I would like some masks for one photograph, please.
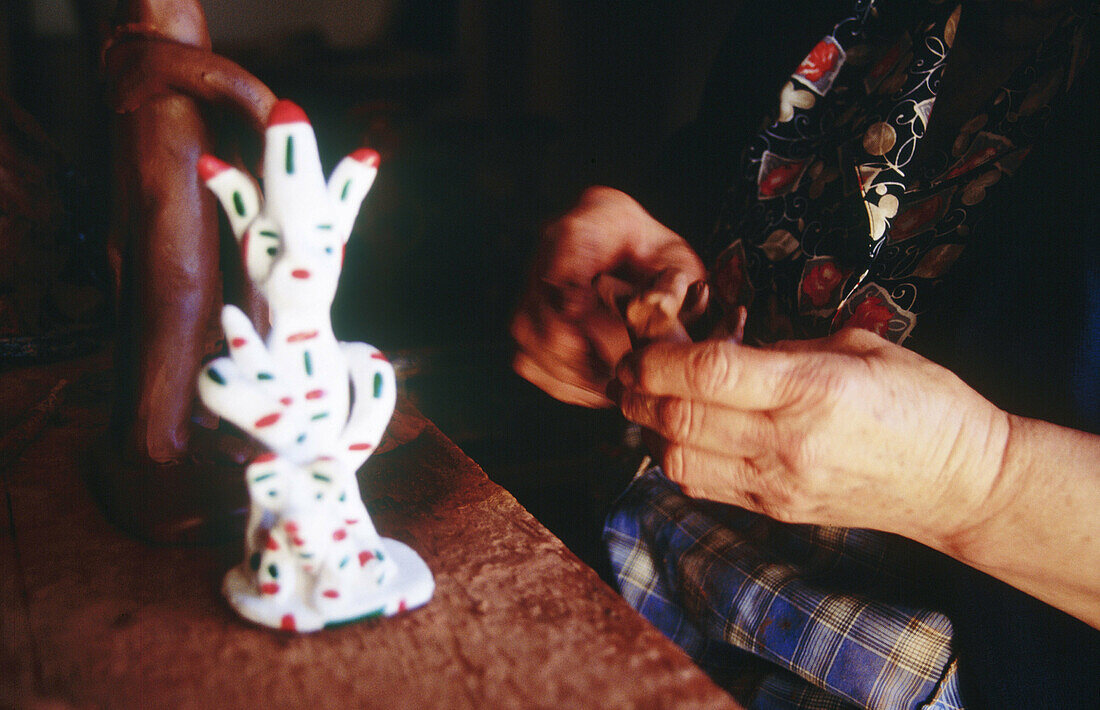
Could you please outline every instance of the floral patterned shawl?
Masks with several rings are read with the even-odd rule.
[[[749,306],[747,342],[764,343],[781,339],[819,337],[849,325],[866,328],[900,344],[915,333],[919,314],[933,308],[945,274],[968,246],[988,191],[1017,169],[1048,119],[1051,101],[1071,85],[1083,51],[1085,16],[1073,11],[962,128],[950,150],[924,157],[919,167],[912,161],[932,113],[963,8],[957,3],[928,0],[897,2],[858,0],[852,12],[816,45],[782,88],[776,117],[743,151],[740,177],[730,191],[712,241],[722,246],[711,280],[727,314],[739,304]]]

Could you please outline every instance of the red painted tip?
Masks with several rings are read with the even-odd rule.
[[[369,148],[361,148],[350,154],[350,157],[368,167],[377,168],[380,163],[380,156],[377,151]]]
[[[354,443],[349,446],[349,451],[368,451],[372,449],[373,445],[369,443]]]
[[[345,519],[345,523],[348,525],[353,525],[358,523],[359,521],[356,519]]]
[[[269,582],[261,585],[261,592],[265,594],[272,595],[278,592],[280,588],[278,584],[273,582]]]
[[[310,272],[305,269],[296,269],[291,272],[292,277],[299,279],[306,279],[310,278]]]
[[[219,174],[231,168],[228,164],[211,155],[203,154],[199,159],[197,165],[198,174],[203,181],[207,182]]]
[[[306,341],[316,338],[318,335],[318,331],[313,331],[301,332],[290,335],[286,339],[288,343],[294,343]]]
[[[358,556],[359,561],[361,566],[365,566],[369,562],[375,558],[374,554],[369,551],[361,551]]]
[[[291,614],[287,614],[282,617],[280,626],[281,630],[290,631],[295,631],[296,629],[295,617]]]
[[[401,599],[398,606],[398,612],[401,613],[408,611],[407,600]]]
[[[291,101],[283,99],[278,101],[272,109],[267,124],[269,128],[277,125],[293,123],[310,123],[305,113],[298,105]]]
[[[278,551],[279,547],[278,542],[269,534],[265,542],[265,548],[270,551]]]
[[[253,463],[267,463],[273,461],[277,458],[276,454],[271,452],[268,452],[257,455],[253,460]]]

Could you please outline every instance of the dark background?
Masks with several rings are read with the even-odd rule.
[[[360,144],[374,147],[384,155],[381,174],[364,206],[352,240],[333,315],[338,336],[383,347],[398,366],[406,392],[429,417],[585,560],[598,565],[598,532],[604,510],[636,464],[619,416],[560,405],[511,374],[507,326],[541,225],[566,209],[585,186],[599,182],[634,191],[677,130],[691,121],[704,86],[706,70],[728,29],[737,2],[717,0],[597,0],[319,0],[315,3],[265,0],[203,0],[216,51],[235,60],[283,96],[302,105],[315,125],[327,169]],[[65,156],[80,187],[83,249],[95,251],[105,229],[110,198],[108,118],[98,64],[98,47],[110,24],[110,0],[13,0],[0,6],[0,90],[32,114]]]

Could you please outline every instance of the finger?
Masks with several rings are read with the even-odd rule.
[[[684,307],[687,295],[697,281],[689,272],[674,268],[660,272],[653,286],[630,301],[625,310],[625,319],[632,333],[640,344],[647,344],[654,341],[665,340],[676,342],[691,342],[680,316]]]
[[[353,226],[363,200],[370,190],[379,171],[380,157],[376,151],[367,148],[363,148],[346,157],[337,165],[328,182],[327,189],[333,207],[333,230],[346,242]]]
[[[302,109],[289,100],[279,100],[272,109],[265,134],[264,165],[264,190],[266,195],[269,215],[279,224],[288,224],[303,214],[313,214],[325,198],[325,182],[313,129]]]
[[[591,408],[605,408],[612,405],[611,400],[601,393],[589,387],[576,384],[562,379],[556,374],[552,374],[541,366],[539,362],[521,350],[516,355],[513,361],[513,368],[517,374],[559,401]]]
[[[263,382],[272,382],[275,377],[275,369],[270,354],[262,340],[255,330],[249,318],[237,306],[227,305],[222,310],[222,324],[226,339],[229,344],[230,356],[237,365],[241,373],[247,378]]]
[[[512,335],[520,350],[538,363],[542,369],[564,381],[589,389],[601,392],[611,377],[613,367],[622,353],[609,352],[616,346],[614,332],[606,332],[617,325],[602,322],[598,316],[578,323],[564,319],[545,304],[537,304],[516,314],[512,324]],[[625,332],[620,323],[617,327],[624,333],[619,340],[626,341]],[[532,311],[538,315],[537,320],[531,316]],[[617,359],[608,359],[615,354]],[[591,330],[591,337],[585,332]]]
[[[637,294],[637,289],[629,282],[606,273],[599,273],[593,281],[593,286],[603,306],[610,312],[625,318],[625,312],[630,302]]]
[[[213,156],[204,154],[200,158],[197,166],[200,178],[219,200],[227,216],[232,231],[238,241],[242,239],[249,224],[255,219],[260,209],[260,199],[258,190],[248,175]]]
[[[255,380],[242,372],[234,360],[224,357],[215,360],[204,366],[198,381],[198,392],[204,404],[218,414],[270,448],[280,448],[295,440],[301,431],[301,423],[292,410],[282,401],[266,388],[257,386]]]
[[[775,449],[778,438],[774,419],[760,412],[748,412],[686,399],[646,395],[633,390],[624,390],[618,398],[618,405],[627,419],[655,432],[668,442],[687,446],[722,456],[758,456]]]
[[[751,457],[717,456],[710,452],[679,445],[669,445],[664,448],[659,457],[665,475],[680,487],[683,493],[692,497],[734,505],[778,519],[787,519],[787,498],[768,489],[767,483],[773,477]]]
[[[813,373],[823,357],[819,353],[787,352],[754,348],[727,341],[706,341],[698,344],[656,343],[621,362],[615,374],[625,390],[714,403],[731,408],[755,411],[779,408],[797,402],[814,382]]]

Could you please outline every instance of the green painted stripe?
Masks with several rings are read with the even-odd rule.
[[[308,376],[312,376],[313,372],[313,368],[311,356],[308,350],[303,353],[303,357],[304,367],[305,371]]]
[[[277,232],[270,230],[261,230],[259,233],[261,236],[273,238],[279,238],[279,234]]]
[[[297,438],[295,442],[300,444],[304,442],[307,438],[307,434],[305,433],[301,433]]]
[[[379,398],[382,396],[383,380],[381,373],[375,373],[373,381],[373,398]]]
[[[344,568],[348,563],[350,559],[349,557],[344,557],[341,561],[338,566],[340,568]]]
[[[286,161],[285,166],[287,175],[293,174],[295,170],[294,155],[294,145],[293,136],[288,136],[286,143]]]
[[[255,376],[259,380],[266,381],[275,379],[271,373],[265,372],[260,372]]]
[[[349,178],[344,184],[342,188],[340,198],[342,201],[347,199],[349,193],[351,181]]]
[[[253,478],[253,482],[259,482],[270,478],[276,475],[274,472],[262,474]]]
[[[323,230],[331,230],[334,226],[330,224],[321,224],[316,228]]]
[[[216,370],[212,368],[207,370],[207,375],[209,379],[220,385],[225,385],[226,381],[224,377]]]
[[[314,479],[326,482],[331,482],[332,478],[326,475],[314,472],[312,476]]]
[[[315,421],[327,418],[330,414],[327,412],[321,412],[316,414],[312,415],[311,420]]]
[[[232,197],[235,210],[239,216],[243,217],[246,213],[245,206],[242,195],[239,191],[234,191]]]

